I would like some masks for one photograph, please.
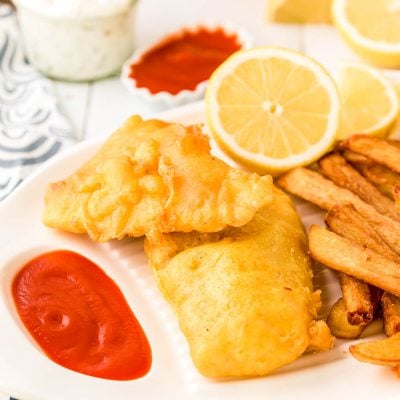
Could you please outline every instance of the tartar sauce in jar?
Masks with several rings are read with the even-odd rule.
[[[123,63],[131,54],[133,50],[133,16],[135,0],[14,0],[24,41],[25,49],[28,59],[42,72],[48,76],[58,79],[74,81],[84,81],[102,78],[117,72]]]

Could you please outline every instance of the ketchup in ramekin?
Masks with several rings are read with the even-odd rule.
[[[129,76],[135,79],[137,87],[146,87],[152,94],[164,91],[172,94],[176,94],[183,90],[194,90],[199,83],[207,80],[215,69],[233,53],[240,49],[242,45],[235,34],[228,34],[221,28],[212,30],[202,27],[195,31],[185,30],[178,34],[170,36],[143,54],[138,61],[131,64]]]
[[[171,107],[199,99],[204,95],[206,84],[214,70],[232,54],[239,50],[250,47],[251,41],[247,33],[228,24],[221,25],[215,24],[203,24],[186,27],[181,30],[167,36],[149,48],[137,51],[124,65],[121,78],[124,85],[130,92],[155,105]]]

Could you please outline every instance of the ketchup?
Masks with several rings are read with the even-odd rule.
[[[79,254],[69,251],[60,250],[43,254],[30,261],[19,271],[12,284],[13,297],[19,314],[26,328],[49,358],[62,366],[81,373],[97,377],[116,380],[129,380],[144,376],[151,368],[151,350],[143,330],[132,312],[119,288],[97,265]]]
[[[236,35],[226,33],[221,28],[214,30],[209,30],[202,28],[194,32],[186,30],[179,34],[168,37],[143,55],[137,62],[132,64],[130,70],[130,77],[136,80],[137,87],[145,87],[152,93],[164,91],[175,94],[185,89],[192,90],[200,83],[207,80],[215,69],[230,55],[241,48]]]

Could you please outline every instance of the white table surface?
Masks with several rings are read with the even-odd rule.
[[[346,45],[333,26],[322,24],[297,25],[291,24],[272,24],[265,20],[266,0],[139,0],[137,7],[135,40],[137,47],[148,46],[164,35],[184,25],[209,19],[219,21],[230,21],[248,31],[252,37],[255,45],[277,45],[299,50],[315,58],[328,68],[334,70],[340,61],[349,61],[359,59]],[[85,84],[75,84],[60,82],[56,82],[57,92],[61,103],[73,125],[79,140],[101,135],[108,135],[124,121],[129,115],[137,113],[145,117],[153,116],[157,111],[125,90],[119,81],[117,76],[109,79]]]

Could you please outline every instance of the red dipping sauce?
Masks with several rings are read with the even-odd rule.
[[[43,254],[30,261],[19,271],[12,284],[13,297],[19,314],[26,328],[49,358],[62,366],[81,373],[97,377],[116,380],[129,380],[141,377],[147,373],[151,366],[151,349],[142,328],[132,312],[119,288],[97,265],[79,254],[69,251],[60,250]]]
[[[194,90],[199,83],[208,80],[214,70],[233,53],[240,49],[242,45],[235,34],[228,34],[223,29],[209,30],[204,27],[195,31],[184,30],[182,33],[170,36],[148,51],[136,62],[130,66],[130,77],[136,80],[136,86],[146,88],[153,94],[163,91],[175,94],[185,89]]]

